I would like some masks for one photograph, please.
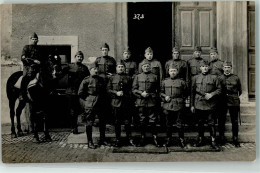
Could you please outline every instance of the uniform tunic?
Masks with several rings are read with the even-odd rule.
[[[124,60],[126,71],[125,69],[126,74],[132,77],[137,74],[138,74],[138,71],[136,62],[128,60]]]
[[[191,85],[192,79],[195,76],[201,73],[200,66],[200,62],[204,60],[203,59],[202,57],[197,57],[199,58],[192,57],[194,58],[189,59],[187,62],[188,77],[187,77],[189,85]]]
[[[104,113],[101,108],[104,97],[105,90],[105,86],[104,79],[97,75],[96,75],[94,76],[85,77],[81,83],[79,88],[78,93],[80,100],[81,105],[84,110],[84,113],[82,117],[82,121],[87,123],[88,126],[92,126],[95,118],[96,113],[99,117],[100,121],[102,121],[104,117]]]
[[[114,74],[116,71],[116,62],[114,58],[109,56],[101,56],[103,57],[98,57],[95,62],[96,66],[98,69],[99,75],[105,79],[107,83],[108,81],[108,73]]]
[[[161,80],[163,79],[163,75],[162,66],[160,62],[155,59],[151,59],[153,60],[150,60],[151,70],[152,73],[156,75],[157,75],[158,79]],[[142,62],[138,64],[140,65],[139,66],[138,69],[139,73],[142,73],[142,64],[144,62]]]
[[[179,77],[183,79],[184,80],[188,80],[186,79],[187,77],[187,62],[183,60],[179,59],[172,59],[168,61],[167,61],[165,65],[166,74],[170,74],[169,73],[169,68],[171,65],[178,66],[179,70]],[[166,75],[168,76],[170,75]]]
[[[219,60],[220,59],[216,59],[210,62],[209,63],[210,70],[210,74],[219,76],[223,74],[223,61]]]

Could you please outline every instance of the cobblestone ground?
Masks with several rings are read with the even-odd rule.
[[[256,147],[255,143],[242,143],[240,148],[235,148],[232,144],[227,144],[221,148],[223,150],[220,152],[171,152],[167,154],[158,154],[136,153],[113,153],[113,147],[108,147],[98,148],[94,150],[88,149],[87,145],[83,144],[67,144],[67,138],[71,132],[51,132],[50,134],[53,140],[52,142],[48,142],[34,143],[31,141],[33,140],[32,135],[27,135],[22,137],[11,139],[10,134],[2,134],[2,159],[4,163],[39,163],[43,162],[47,163],[54,162],[85,162],[89,161],[94,162],[135,161],[150,161],[154,162],[167,161],[251,161],[255,160],[256,154]],[[43,134],[40,134],[40,138],[43,138]]]

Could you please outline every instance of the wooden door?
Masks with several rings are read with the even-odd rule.
[[[255,3],[254,1],[250,1],[249,3],[248,1],[248,60],[249,64],[248,68],[249,84],[249,98],[254,99],[255,97]]]
[[[182,59],[187,60],[191,58],[195,47],[200,45],[202,48],[202,57],[208,60],[209,56],[209,51],[211,47],[216,46],[216,2],[177,2],[173,5],[175,6],[174,11],[174,15],[175,19],[174,23],[175,33],[174,37],[173,44],[180,48],[181,54]]]

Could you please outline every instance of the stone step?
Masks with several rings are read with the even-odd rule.
[[[87,143],[87,138],[85,133],[83,131],[82,133],[75,135],[71,133],[68,137],[67,142],[70,143],[75,143],[80,144]],[[239,135],[238,137],[240,142],[246,143],[251,142],[256,142],[255,140],[256,136],[255,133],[239,133]],[[194,132],[188,132],[190,133],[185,133],[185,141],[190,142],[192,142],[196,141],[198,133]],[[114,141],[115,143],[115,134],[113,134],[109,133],[111,134],[106,134],[106,140],[113,143]],[[93,132],[93,137],[94,143],[97,143],[99,139],[99,133],[97,132]],[[158,133],[158,139],[161,141],[165,140],[166,136],[166,133]],[[232,133],[225,133],[226,138],[227,142],[232,142]],[[133,132],[132,135],[132,137],[137,141],[140,136],[140,132]],[[173,137],[176,142],[178,138],[178,135],[175,133],[173,133]],[[152,137],[151,133],[146,133],[146,136],[148,139]],[[206,132],[204,134],[207,139],[209,140],[209,134],[210,133]],[[126,137],[126,135],[123,131],[121,134],[122,139]],[[217,141],[218,139],[218,132],[217,134]]]
[[[256,114],[241,114],[241,122],[244,123],[248,123],[255,124],[256,118]],[[231,123],[231,119],[229,113],[226,118],[226,123]]]
[[[244,114],[252,114],[256,115],[256,106],[255,102],[250,102],[246,104],[242,104],[240,105],[240,109],[241,115]]]
[[[239,127],[239,132],[248,132],[255,133],[256,131],[256,129],[255,124],[243,123]],[[184,125],[186,126],[184,128],[185,132],[196,132],[197,130],[197,125],[193,126]],[[114,126],[112,125],[106,125],[106,132],[107,134],[112,133],[114,133]],[[226,132],[232,132],[232,124],[230,123],[225,124]],[[167,129],[164,127],[162,127],[159,125],[156,126],[158,132],[163,132]],[[85,130],[85,126],[78,126],[79,133],[80,132],[84,132]],[[140,131],[140,128],[132,125],[131,130],[134,131]],[[96,126],[93,127],[93,132],[98,132],[99,130],[100,129]],[[173,131],[177,131],[177,128],[174,124],[173,129]],[[123,132],[124,130],[124,126],[122,124],[121,128]],[[205,127],[205,130],[207,130],[207,127]],[[149,126],[147,129],[149,130]],[[216,126],[217,128],[217,125]]]

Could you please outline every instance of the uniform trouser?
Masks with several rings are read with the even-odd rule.
[[[106,125],[104,116],[102,111],[101,111],[96,108],[90,108],[85,110],[83,114],[84,118],[84,121],[86,121],[86,132],[88,140],[88,142],[92,142],[92,128],[95,118],[96,115],[98,115],[99,121],[100,140],[103,141],[105,140],[105,133]]]
[[[216,135],[215,124],[213,112],[215,111],[211,110],[201,110],[197,109],[195,110],[198,122],[198,129],[199,137],[204,137],[204,124],[207,123],[208,125],[209,130],[210,134],[210,136],[215,138]]]
[[[227,106],[222,110],[224,110],[223,117],[221,121],[222,122],[219,122],[221,125],[222,132],[221,130],[220,135],[224,136],[225,128],[226,116],[229,109],[230,118],[231,118],[232,127],[232,131],[233,137],[238,137],[238,130],[239,132],[238,123],[238,118],[239,110],[239,106]]]
[[[165,110],[163,111],[166,117],[166,129],[167,137],[170,138],[172,137],[173,128],[173,124],[175,123],[178,130],[179,138],[184,138],[184,133],[182,121],[182,113],[181,109],[180,111],[173,111]]]
[[[81,111],[79,110],[81,110],[79,101],[79,97],[76,95],[68,95],[68,100],[70,112],[71,118],[71,125],[73,129],[77,128],[78,122],[78,115],[79,115]]]
[[[157,107],[138,107],[138,112],[140,120],[141,134],[142,135],[144,135],[146,131],[146,126],[147,128],[148,122],[151,126],[151,131],[152,135],[156,135],[157,134],[156,125],[156,121],[155,108]]]
[[[226,115],[225,107],[227,107],[222,103],[224,101],[222,101],[218,103],[217,103],[215,111],[214,109],[214,114],[215,124],[217,119],[218,123],[218,126],[219,136],[224,136],[225,127]]]
[[[113,107],[113,111],[115,120],[115,125],[116,139],[119,139],[121,135],[121,124],[124,124],[125,125],[126,135],[128,139],[131,135],[131,115],[128,109],[127,108]]]

